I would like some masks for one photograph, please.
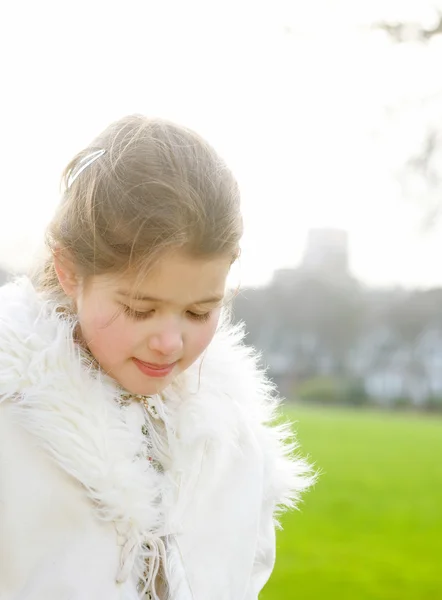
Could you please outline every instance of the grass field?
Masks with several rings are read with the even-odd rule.
[[[309,455],[323,473],[314,489],[305,495],[300,511],[289,514],[283,519],[284,531],[279,533],[277,561],[273,575],[259,599],[266,600],[442,600],[442,418],[425,416],[350,410],[293,407],[288,410],[289,418],[297,420],[296,427],[304,455]]]

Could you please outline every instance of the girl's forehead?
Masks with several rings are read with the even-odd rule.
[[[231,259],[224,257],[220,257],[205,259],[194,258],[183,255],[171,255],[160,259],[148,272],[142,279],[137,273],[132,273],[114,277],[111,283],[112,291],[119,295],[135,300],[174,303],[198,303],[219,302],[223,299],[227,276],[229,272]]]

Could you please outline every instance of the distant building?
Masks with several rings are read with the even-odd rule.
[[[274,271],[273,283],[280,287],[290,288],[294,284],[307,276],[313,276],[338,283],[349,283],[354,281],[349,268],[350,258],[348,233],[344,230],[327,228],[329,229],[313,229],[309,231],[301,265],[297,268],[285,268]]]
[[[309,231],[301,267],[304,271],[334,275],[340,277],[344,276],[349,276],[349,253],[348,234],[346,231],[337,229],[314,229]]]
[[[284,288],[291,289],[296,282],[299,281],[299,269],[291,268],[283,268],[275,271],[273,275],[272,281],[272,285],[276,285],[278,288]]]

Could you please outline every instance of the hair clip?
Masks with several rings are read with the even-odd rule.
[[[89,154],[81,159],[78,163],[74,169],[72,174],[68,178],[67,183],[67,187],[70,188],[72,184],[84,170],[96,160],[102,156],[107,151],[104,149],[100,149]]]

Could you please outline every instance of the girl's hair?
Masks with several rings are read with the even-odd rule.
[[[232,174],[212,147],[193,131],[167,121],[132,115],[114,122],[68,164],[63,174],[63,196],[56,213],[48,228],[46,241],[51,253],[36,275],[36,284],[39,289],[58,296],[63,295],[54,267],[53,254],[56,250],[67,253],[82,277],[109,273],[122,273],[129,270],[143,277],[158,257],[170,250],[180,250],[194,258],[230,257],[233,263],[239,253],[239,243],[242,233],[238,185]]]

